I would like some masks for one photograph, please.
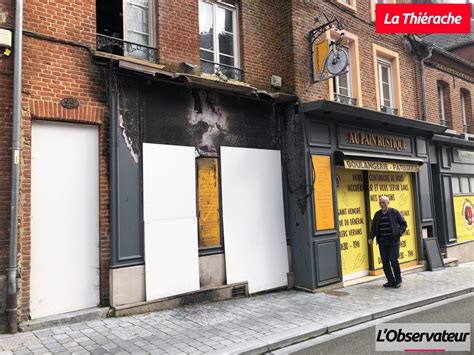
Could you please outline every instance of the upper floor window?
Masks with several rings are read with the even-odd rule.
[[[98,0],[96,3],[97,21],[97,50],[119,55],[123,55],[146,60],[157,61],[157,52],[155,47],[154,24],[154,0],[117,0],[113,1],[107,0]]]
[[[473,133],[474,131],[474,124],[472,114],[471,100],[470,93],[469,91],[465,89],[461,89],[460,91],[461,99],[461,112],[464,130],[465,133]]]
[[[336,1],[347,7],[355,11],[356,9],[356,0],[338,0]]]
[[[390,61],[379,58],[377,63],[378,67],[379,94],[380,98],[380,103],[381,111],[389,113],[396,113],[396,108],[394,107],[393,92],[392,66]]]
[[[358,37],[355,35],[346,31],[340,32],[331,30],[327,38],[332,42],[338,40],[343,34],[344,38],[344,43],[343,47],[348,55],[348,65],[345,73],[339,75],[333,78],[329,82],[329,99],[342,103],[361,107],[362,105],[360,74],[358,42]]]
[[[443,85],[440,83],[439,82],[437,86],[438,100],[438,104],[439,118],[441,125],[445,125],[446,123],[446,118],[444,100],[444,92]]]
[[[352,70],[349,59],[349,63],[344,74],[341,74],[333,78],[334,100],[342,103],[354,105],[356,104],[356,99],[353,98],[352,81]],[[349,46],[344,46],[344,48],[348,54],[351,59],[351,52]]]
[[[234,6],[220,2],[219,3],[205,0],[200,0],[199,5],[200,54],[202,72],[212,74],[225,75],[225,77],[237,80],[242,80],[242,73],[240,69],[237,23],[237,12]]]
[[[452,128],[451,112],[450,105],[450,99],[449,86],[446,82],[438,81],[437,84],[438,111],[439,115],[439,120],[440,124],[444,126],[448,126]]]
[[[373,53],[374,73],[376,85],[375,89],[375,93],[377,105],[377,109],[386,113],[403,116],[403,112],[400,79],[400,75],[399,54],[396,52],[373,43]]]

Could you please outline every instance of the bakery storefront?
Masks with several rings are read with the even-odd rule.
[[[433,177],[434,195],[438,240],[442,250],[448,258],[456,258],[459,262],[474,261],[474,141],[458,137],[443,135],[435,135],[430,141],[430,160]]]
[[[440,126],[328,101],[319,101],[302,105],[296,121],[301,122],[301,130],[304,134],[304,153],[306,184],[308,188],[307,208],[303,216],[296,203],[289,203],[291,245],[295,286],[306,289],[312,289],[339,282],[344,282],[370,275],[379,275],[383,273],[380,255],[376,244],[369,246],[367,242],[372,217],[379,208],[379,196],[389,196],[391,206],[402,212],[409,226],[401,239],[400,258],[401,267],[405,268],[418,265],[424,258],[421,239],[435,234],[428,146],[428,140],[433,134],[445,130]],[[290,186],[294,179],[289,179],[289,192],[297,190],[297,186]],[[302,241],[311,248],[302,248]],[[292,214],[299,219],[291,221]]]

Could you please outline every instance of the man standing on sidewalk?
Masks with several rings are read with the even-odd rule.
[[[382,286],[389,287],[399,288],[401,285],[401,273],[398,259],[400,247],[400,237],[406,230],[407,224],[403,216],[398,210],[388,207],[389,203],[389,198],[382,195],[379,199],[380,210],[376,212],[372,221],[370,234],[368,240],[370,246],[373,242],[373,238],[377,237],[377,240],[383,265],[383,269],[388,282]]]

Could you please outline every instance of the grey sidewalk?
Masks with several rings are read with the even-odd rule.
[[[313,294],[300,291],[284,291],[258,296],[122,318],[111,318],[13,335],[0,335],[0,351],[19,353],[77,353],[81,352],[102,353],[132,352],[137,353],[228,353],[248,351],[264,352],[373,319],[469,292],[474,291],[474,263],[470,262],[435,272],[423,272],[404,276],[403,288],[397,289],[381,288],[382,280],[339,289],[335,292]]]

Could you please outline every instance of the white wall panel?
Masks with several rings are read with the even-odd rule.
[[[196,208],[195,161],[194,148],[191,147],[145,143],[143,146],[143,189],[144,221],[164,219],[188,218],[196,217]]]
[[[33,121],[32,126],[31,210],[31,291],[30,302],[31,318],[37,318],[97,306],[99,302],[99,200],[98,127],[94,126],[65,123]]]
[[[145,221],[145,258],[146,280],[146,300],[158,299],[200,289],[199,278],[198,245],[197,234],[197,218],[189,218],[187,219],[177,219],[171,220],[149,221]]]
[[[145,259],[146,299],[151,300],[197,290],[199,289],[198,234],[196,211],[196,177],[194,147],[190,147],[154,144],[143,144],[143,191],[145,230]]]
[[[224,230],[227,282],[231,283],[248,281],[250,294],[257,292],[287,285],[288,262],[284,218],[280,152],[273,150],[221,147],[223,223]]]

